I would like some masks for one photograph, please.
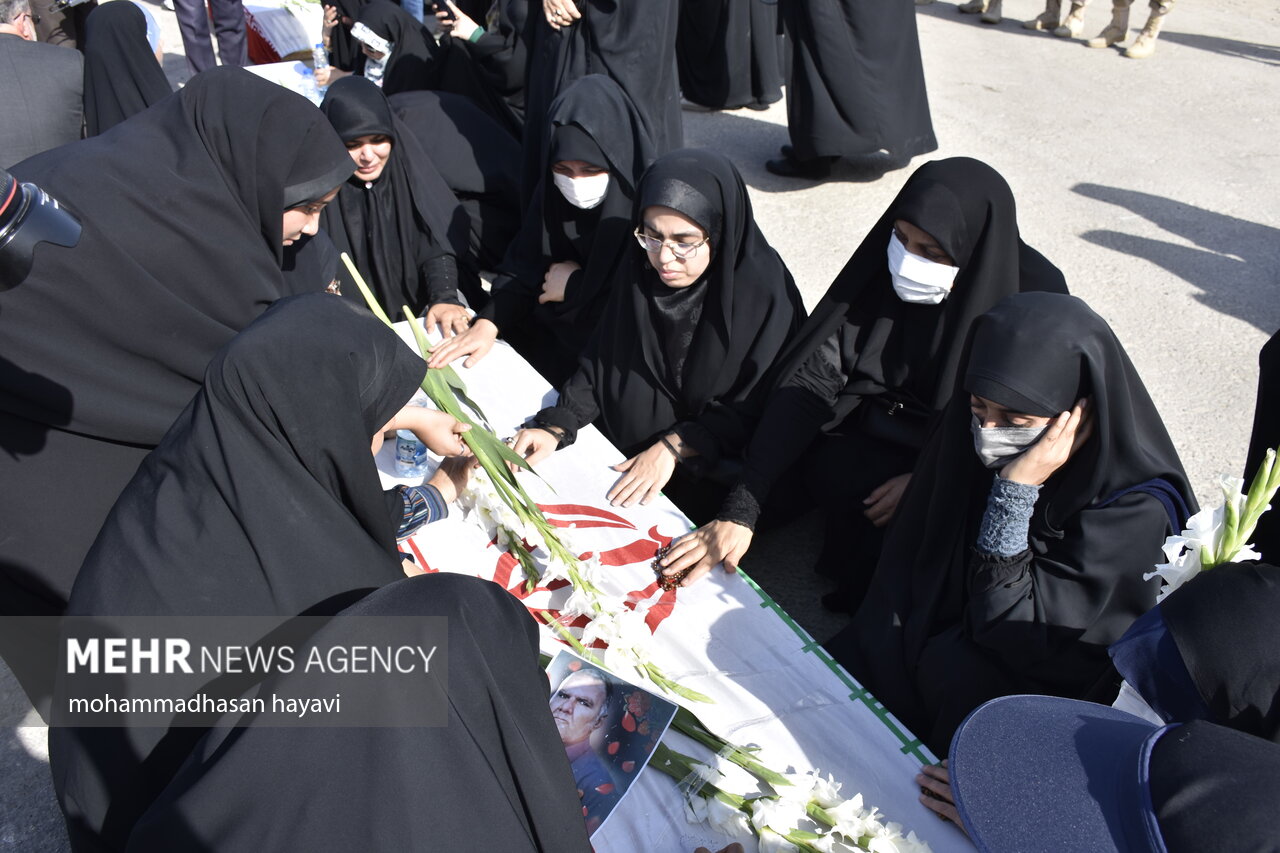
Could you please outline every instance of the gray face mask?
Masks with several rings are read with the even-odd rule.
[[[975,450],[982,464],[989,469],[999,469],[1010,463],[1028,450],[1048,429],[1048,423],[1043,427],[994,427],[984,428],[975,414],[971,422],[971,430],[973,434]]]

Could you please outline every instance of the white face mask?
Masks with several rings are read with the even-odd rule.
[[[592,209],[600,204],[607,193],[609,182],[609,172],[602,172],[596,175],[574,178],[557,173],[553,173],[554,184],[569,203],[581,209]]]
[[[909,252],[895,234],[891,234],[888,249],[888,265],[894,289],[899,298],[908,303],[929,304],[939,304],[948,296],[960,268],[928,260]]]
[[[1042,427],[982,427],[978,417],[973,415],[971,425],[976,453],[984,466],[989,469],[1002,468],[1026,452],[1048,430],[1048,424]]]

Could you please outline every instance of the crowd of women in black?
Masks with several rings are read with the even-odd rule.
[[[779,96],[780,58],[790,51],[791,166],[871,153],[905,159],[934,147],[916,48],[859,65],[880,75],[854,85],[820,54],[871,56],[915,23],[839,1],[781,6],[790,41],[779,41],[774,5],[656,2],[446,4],[440,41],[389,0],[341,0],[327,11],[334,74],[320,108],[239,68],[203,72],[175,95],[151,69],[133,5],[106,3],[89,18],[94,136],[17,164],[0,186],[0,236],[28,228],[28,240],[1,241],[0,378],[2,606],[6,615],[328,616],[335,636],[357,633],[362,620],[395,613],[449,615],[449,655],[472,676],[451,684],[448,729],[331,731],[218,726],[185,730],[54,728],[50,739],[55,784],[76,850],[400,849],[404,848],[587,849],[568,769],[539,695],[535,630],[524,609],[491,584],[415,572],[395,543],[441,513],[467,480],[467,464],[448,464],[424,486],[382,492],[368,447],[390,429],[411,428],[439,455],[464,454],[453,418],[406,404],[428,369],[482,359],[501,337],[560,391],[556,404],[530,415],[513,446],[534,465],[594,423],[623,454],[608,500],[626,507],[667,494],[701,527],[673,543],[661,570],[682,585],[742,562],[755,534],[813,509],[827,520],[817,569],[837,582],[824,604],[854,616],[827,649],[939,755],[968,714],[991,698],[1023,693],[1112,701],[1123,675],[1140,690],[1150,682],[1129,652],[1113,664],[1107,650],[1155,611],[1156,583],[1142,580],[1197,504],[1172,441],[1120,341],[1049,260],[1020,239],[1012,190],[995,170],[972,158],[939,159],[917,168],[808,314],[786,264],[759,229],[742,175],[719,153],[681,148],[679,95],[718,108],[768,104]],[[1152,687],[1143,697],[1169,721],[1203,717],[1274,740],[1275,689],[1202,653],[1186,661],[1194,678],[1216,684],[1198,705]],[[370,314],[335,249],[348,253],[385,308],[407,307],[445,335],[426,365]],[[53,694],[50,637],[26,637],[1,649],[38,708]],[[75,241],[41,232],[33,186],[49,193],[81,227]],[[858,99],[875,87],[903,95],[886,115]],[[1280,438],[1261,398],[1255,448]],[[431,802],[394,805],[437,775]],[[477,821],[468,805],[479,799],[497,805]],[[842,42],[846,16],[869,18]],[[1247,580],[1275,590],[1268,567]]]

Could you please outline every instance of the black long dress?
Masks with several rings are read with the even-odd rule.
[[[131,3],[114,5],[107,4],[94,8],[87,18],[84,39],[84,91],[86,136],[95,136],[171,94],[172,90],[148,42],[146,35],[146,19],[141,9]]]
[[[546,707],[547,686],[536,665],[536,630],[521,605],[496,585],[472,578],[428,576],[404,579],[395,543],[396,522],[369,451],[369,439],[408,400],[426,370],[422,359],[370,314],[325,293],[283,300],[228,344],[210,363],[205,383],[121,496],[86,561],[68,610],[72,616],[132,618],[178,616],[191,621],[250,615],[286,622],[299,614],[332,618],[312,639],[327,645],[353,644],[391,616],[447,617],[449,665],[455,673],[446,687],[423,683],[423,696],[445,690],[450,714],[445,727],[318,728],[229,727],[233,720],[218,728],[54,728],[51,733],[51,769],[75,850],[372,850],[432,848],[586,850],[581,811],[559,737]],[[286,675],[274,688],[286,695],[299,684]]]
[[[781,100],[784,75],[784,50],[778,27],[778,2],[773,0],[684,0],[680,5],[680,20],[676,51],[681,92],[685,100],[716,109],[734,109],[746,106],[761,108]]]
[[[498,267],[520,228],[523,210],[520,206],[520,144],[502,130],[494,120],[467,98],[450,93],[415,91],[397,94],[389,98],[393,111],[418,140],[426,155],[467,213],[471,227],[470,246],[481,270],[493,270]],[[487,300],[471,304],[477,309]]]
[[[0,367],[0,435],[7,452],[0,455],[0,508],[8,533],[0,542],[0,606],[5,614],[60,614],[87,549],[123,486],[198,388],[211,355],[274,301],[289,294],[323,290],[331,280],[332,258],[319,265],[308,254],[328,243],[310,239],[287,251],[282,244],[282,211],[325,196],[353,172],[352,160],[323,115],[305,99],[239,68],[226,68],[199,74],[181,91],[101,137],[80,141],[24,161],[12,169],[16,178],[41,185],[79,218],[84,229],[76,248],[41,246],[32,272],[22,287],[0,294],[0,336],[5,342]],[[29,695],[40,688],[20,673]]]
[[[548,151],[540,169],[540,182],[516,239],[499,268],[488,305],[478,316],[494,323],[505,338],[553,385],[560,385],[576,368],[578,359],[598,323],[615,280],[614,271],[634,241],[634,202],[640,177],[658,154],[634,105],[613,80],[602,75],[588,75],[567,88],[551,108]],[[552,181],[551,168],[557,160],[580,160],[609,169],[609,185],[604,200],[594,208],[580,209],[569,203]],[[571,276],[562,303],[537,304],[544,278],[551,263],[573,261],[583,268]]]
[[[470,250],[471,222],[411,132],[396,119],[385,95],[372,82],[358,76],[336,80],[326,94],[320,107],[345,143],[363,136],[383,135],[393,140],[390,155],[379,178],[370,184],[353,174],[321,215],[321,223],[339,251],[348,253],[387,314],[398,318],[405,304],[419,318],[431,304],[458,303],[459,287],[473,300],[482,296],[476,264]],[[362,305],[366,303],[344,264],[339,273],[342,294]]]
[[[1259,352],[1259,377],[1254,420],[1244,473],[1247,488],[1256,474],[1268,449],[1280,448],[1280,332],[1276,332]],[[1253,543],[1264,560],[1280,561],[1280,508],[1274,508],[1262,515],[1255,530]]]
[[[1177,454],[1152,401],[1113,331],[1082,300],[1061,294],[1023,293],[1010,296],[974,323],[953,396],[920,459],[889,534],[869,590],[851,626],[826,644],[832,655],[935,752],[944,755],[955,728],[978,705],[996,696],[1033,693],[1079,698],[1108,668],[1107,647],[1154,604],[1158,584],[1142,578],[1158,560],[1172,520],[1159,499],[1143,491],[1121,492],[1157,479],[1165,481],[1194,510],[1195,500]],[[1041,488],[1030,521],[1027,550],[1006,559],[974,549],[994,476],[975,455],[969,395],[973,393],[1027,414],[1046,416],[1069,410],[1082,396],[1090,398],[1095,432]]]
[[[579,428],[593,422],[628,457],[650,446],[672,429],[699,454],[680,466],[681,478],[696,481],[711,474],[721,460],[740,454],[763,403],[774,362],[805,319],[802,301],[786,266],[756,225],[746,188],[735,167],[723,156],[704,150],[685,149],[663,156],[646,172],[640,187],[638,212],[655,205],[667,206],[700,225],[708,235],[712,261],[699,281],[685,288],[669,288],[657,277],[642,249],[633,243],[610,288],[611,298],[576,372],[561,391],[557,405],[539,412],[534,421],[564,430],[566,444],[573,441]],[[686,501],[681,501],[681,483],[674,480],[667,492],[690,515],[702,516],[706,502],[692,481]],[[723,496],[724,485],[715,486],[716,502]]]
[[[615,2],[611,0],[583,0],[577,4],[582,17],[571,25],[554,31],[547,22],[539,3],[532,4],[524,33],[529,59],[526,83],[523,187],[526,201],[530,200],[543,177],[552,104],[574,81],[593,73],[612,78],[635,106],[644,134],[652,141],[658,155],[681,147],[683,139],[675,54],[679,14],[679,0],[647,0],[643,3]]]
[[[965,157],[929,162],[915,171],[841,271],[781,361],[778,384],[747,451],[741,478],[718,517],[754,527],[776,482],[789,479],[764,510],[764,523],[783,521],[817,503],[826,512],[827,528],[817,570],[836,579],[841,587],[826,601],[836,609],[855,611],[878,559],[883,533],[865,518],[863,499],[890,478],[913,470],[932,421],[951,398],[967,332],[974,319],[1011,294],[1027,290],[1067,291],[1061,272],[1020,238],[1013,195],[1005,180],[988,165]],[[892,289],[886,250],[897,219],[910,222],[933,237],[959,267],[950,295],[939,305],[906,304]]]
[[[929,109],[912,0],[885,0],[869,3],[858,0],[781,0],[780,9],[792,49],[792,66],[787,82],[788,127],[795,158],[802,161],[835,156],[858,157],[883,150],[902,160],[937,149]]]

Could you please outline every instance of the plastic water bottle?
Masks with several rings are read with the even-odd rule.
[[[395,461],[396,475],[403,478],[420,477],[427,473],[427,448],[411,430],[399,430],[396,434]]]
[[[319,86],[316,80],[315,74],[320,71],[329,68],[327,53],[322,42],[317,42],[312,48],[313,72],[307,94],[309,98],[313,90],[316,96],[311,99],[318,105],[328,86]]]

